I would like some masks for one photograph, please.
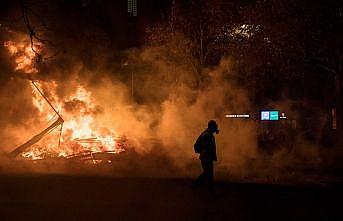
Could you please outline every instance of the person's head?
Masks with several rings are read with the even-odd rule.
[[[219,132],[217,123],[213,120],[210,120],[208,123],[208,129],[213,133],[214,133],[218,134]]]

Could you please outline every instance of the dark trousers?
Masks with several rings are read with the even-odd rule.
[[[203,171],[197,179],[196,178],[195,185],[199,185],[205,182],[206,181],[208,185],[208,188],[211,189],[213,188],[213,161],[211,160],[201,160],[201,164]]]

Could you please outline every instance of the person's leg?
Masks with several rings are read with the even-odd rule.
[[[194,187],[199,185],[203,183],[206,178],[205,168],[204,165],[203,161],[201,161],[201,164],[203,172],[202,172],[194,182],[192,186]]]
[[[194,183],[198,185],[202,184],[204,180],[205,176],[204,172],[203,174],[202,172],[195,181]]]
[[[208,189],[211,191],[215,190],[213,188],[213,178],[214,174],[213,165],[213,161],[209,161],[208,164],[208,177],[207,175]]]
[[[202,160],[202,167],[204,172],[203,173],[204,181],[206,181],[207,185],[209,185],[211,177],[211,161],[207,160]]]

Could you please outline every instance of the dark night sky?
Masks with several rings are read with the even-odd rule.
[[[44,1],[38,0],[36,1],[22,1],[28,4],[32,11],[29,15],[33,23],[38,17],[39,22],[44,20],[47,24],[49,28],[56,29],[61,32],[66,31],[71,36],[87,26],[95,27],[100,32],[104,32],[112,41],[114,48],[123,49],[139,45],[144,42],[144,37],[145,27],[152,23],[167,17],[167,12],[171,1],[167,0],[151,0],[137,1],[138,13],[137,17],[130,16],[127,7],[127,0],[114,1],[106,0],[62,0]],[[6,0],[0,2],[0,13],[1,11],[0,21],[2,20],[20,26],[20,15],[21,17],[19,1],[14,1]]]

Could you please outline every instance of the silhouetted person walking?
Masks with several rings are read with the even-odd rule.
[[[201,184],[205,181],[207,181],[209,191],[213,192],[213,161],[217,161],[216,147],[214,133],[218,134],[219,132],[217,123],[213,120],[212,120],[208,122],[208,128],[203,132],[201,134],[196,141],[195,145],[194,143],[194,148],[195,152],[200,154],[201,165],[203,170],[202,174],[197,178],[193,184],[193,187],[199,186]]]

